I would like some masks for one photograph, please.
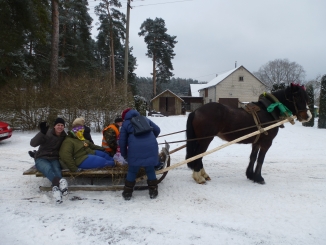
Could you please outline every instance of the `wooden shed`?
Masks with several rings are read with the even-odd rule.
[[[184,100],[182,99],[178,96],[168,89],[167,89],[155,97],[150,101],[151,105],[151,109],[161,113],[162,114],[166,116],[173,115],[180,115],[182,112],[182,108],[184,104]]]

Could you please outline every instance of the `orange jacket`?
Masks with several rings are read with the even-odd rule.
[[[104,136],[104,132],[109,129],[110,129],[110,128],[114,130],[116,139],[114,140],[117,140],[120,133],[118,128],[113,124],[110,124],[110,125],[103,129],[102,134],[103,134],[102,143],[102,147],[104,147],[106,152],[113,152],[114,150],[109,147],[108,143],[105,138]]]

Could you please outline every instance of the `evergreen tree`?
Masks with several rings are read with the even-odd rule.
[[[98,39],[99,48],[100,52],[103,51],[101,55],[104,60],[106,65],[109,69],[109,73],[110,75],[109,80],[111,83],[112,88],[115,88],[116,78],[116,58],[122,60],[122,57],[118,56],[115,58],[117,54],[116,49],[121,49],[121,44],[120,39],[125,40],[125,28],[124,26],[126,22],[125,15],[115,8],[121,8],[121,3],[117,0],[101,0],[98,6],[95,7],[95,13],[99,16],[100,26],[98,29],[99,30]]]
[[[326,128],[326,75],[324,75],[321,80],[320,100],[319,109],[319,115],[318,124],[318,128]]]
[[[135,108],[141,115],[146,116],[147,104],[146,99],[144,97],[137,95],[134,96]]]
[[[98,67],[94,54],[95,44],[91,37],[91,27],[92,19],[88,13],[87,9],[88,3],[86,0],[74,1],[65,0],[60,7],[60,50],[59,54],[60,58],[60,69],[62,74],[65,73],[71,74],[75,76],[82,73],[90,72]]]
[[[2,37],[0,41],[0,53],[1,57],[0,62],[0,83],[4,83],[11,78],[17,78],[21,77],[25,79],[33,79],[36,74],[34,70],[35,65],[34,63],[37,58],[35,54],[35,46],[39,43],[45,44],[49,29],[49,5],[47,0],[33,0],[29,1],[13,0],[2,0],[0,4],[0,36]]]
[[[312,114],[312,119],[311,117],[310,121],[306,122],[303,123],[303,126],[309,127],[313,127],[314,125],[314,121],[315,117],[314,112],[314,89],[313,85],[309,84],[311,85],[307,85],[306,88],[307,93],[309,101],[309,109]]]
[[[149,19],[143,22],[140,28],[141,31],[137,34],[140,36],[144,36],[144,40],[147,45],[148,52],[145,54],[152,59],[153,65],[153,96],[156,96],[156,82],[161,83],[169,81],[174,74],[170,71],[174,69],[171,60],[174,58],[175,54],[173,50],[177,41],[175,42],[176,36],[171,36],[166,33],[167,29],[165,26],[165,21],[160,18],[156,18],[155,20]]]

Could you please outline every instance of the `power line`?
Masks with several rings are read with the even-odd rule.
[[[192,1],[194,0],[183,0],[181,1],[166,2],[152,4],[140,5],[132,6],[135,7],[143,7],[153,5],[159,5],[163,4],[176,3],[181,2]]]

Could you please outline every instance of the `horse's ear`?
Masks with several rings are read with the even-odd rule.
[[[296,83],[292,82],[290,85],[291,91],[294,92],[297,90],[298,86]]]
[[[300,89],[301,87],[303,90],[307,90],[306,89],[304,85],[301,85],[293,82],[289,85],[291,86],[291,91],[295,91]]]

